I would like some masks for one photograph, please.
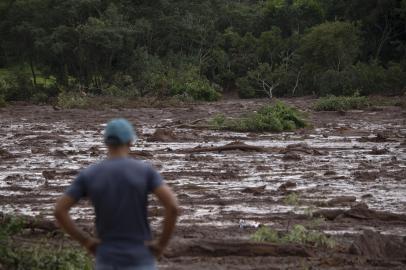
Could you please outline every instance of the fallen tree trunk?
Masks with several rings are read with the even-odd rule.
[[[34,217],[23,215],[17,215],[17,216],[0,213],[0,224],[4,224],[9,222],[13,219],[19,220],[17,221],[22,223],[21,224],[22,228],[29,229],[38,229],[46,231],[51,232],[59,230],[58,226],[56,225],[54,221],[44,219],[36,217]]]
[[[249,152],[251,151],[258,152],[266,152],[267,150],[266,148],[257,146],[248,145],[242,142],[236,141],[237,142],[232,142],[223,146],[211,147],[203,147],[199,146],[194,148],[180,150],[183,152],[187,153],[208,152],[215,152],[230,151],[237,150]]]
[[[388,221],[406,222],[406,215],[402,214],[389,213],[382,211],[378,211],[370,209],[365,205],[361,204],[355,206],[348,210],[339,209],[327,210],[322,210],[318,211],[313,214],[316,218],[322,216],[329,220],[334,220],[338,217],[343,217],[356,219],[363,220],[378,220],[385,221],[390,222]]]
[[[225,241],[209,240],[200,239],[188,240],[182,239],[184,240],[177,239],[165,255],[168,257],[193,256],[210,256],[214,257],[231,256],[274,256],[281,257],[286,256],[309,257],[315,256],[310,248],[304,245],[284,244],[264,243],[260,243],[244,240],[229,240]]]
[[[132,150],[130,153],[130,156],[137,158],[152,158],[153,156],[153,154],[151,152],[147,151]]]

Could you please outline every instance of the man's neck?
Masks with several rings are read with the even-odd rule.
[[[129,151],[128,147],[120,147],[116,148],[112,147],[109,147],[108,150],[108,156],[110,159],[119,158],[124,158],[129,156]]]
[[[109,152],[108,155],[108,156],[110,159],[121,158],[125,158],[129,156],[127,152],[125,153],[113,153]]]

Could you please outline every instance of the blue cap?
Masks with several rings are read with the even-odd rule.
[[[106,127],[104,133],[104,140],[106,144],[111,145],[118,145],[131,143],[133,141],[137,139],[137,137],[134,131],[134,129],[131,123],[125,119],[121,118],[117,119],[114,119],[109,122]]]

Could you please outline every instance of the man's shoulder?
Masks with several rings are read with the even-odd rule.
[[[104,171],[112,169],[119,167],[118,168],[122,169],[129,166],[135,169],[144,171],[149,171],[154,168],[152,166],[149,162],[132,158],[125,158],[127,159],[117,160],[108,160],[108,159],[92,164],[85,168],[81,170],[82,171],[78,174],[89,177],[96,175],[95,174],[106,172]]]

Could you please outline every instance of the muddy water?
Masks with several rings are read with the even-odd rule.
[[[209,226],[237,228],[243,219],[246,224],[273,223],[272,215],[292,213],[305,213],[308,209],[349,208],[352,204],[336,205],[320,207],[322,203],[338,196],[355,196],[357,202],[365,202],[372,209],[406,214],[406,155],[404,143],[406,132],[402,113],[393,117],[377,118],[376,112],[353,112],[350,117],[335,117],[333,121],[326,121],[322,114],[314,122],[314,128],[304,132],[273,134],[250,134],[176,128],[171,129],[180,138],[169,142],[148,142],[148,138],[158,126],[169,125],[179,117],[176,111],[166,118],[156,121],[147,118],[142,120],[138,132],[141,138],[133,148],[153,154],[147,159],[155,165],[179,195],[184,213],[180,220],[180,225]],[[49,219],[55,198],[60,195],[81,168],[104,158],[105,150],[101,142],[103,123],[96,115],[90,115],[88,121],[81,118],[81,125],[77,125],[77,118],[64,119],[61,114],[37,120],[26,112],[17,117],[7,114],[0,119],[0,148],[3,152],[0,162],[0,211],[4,212],[43,216]],[[300,160],[285,160],[281,151],[251,152],[232,151],[185,154],[181,150],[201,146],[221,146],[237,140],[253,145],[273,149],[283,149],[292,144],[303,143],[323,153],[319,155],[299,153]],[[298,194],[299,203],[295,206],[287,205],[284,200],[287,194],[277,188],[288,180],[297,184],[289,190]],[[84,203],[73,211],[74,216],[83,220],[93,220],[93,212],[88,204]],[[265,186],[264,191],[259,194],[243,193],[244,188]],[[387,227],[386,233],[396,232],[406,235],[406,228],[395,227]],[[372,142],[378,132],[387,132],[384,142]],[[152,210],[151,216],[154,226],[160,220]],[[348,228],[342,228],[342,233],[349,232]],[[339,228],[330,233],[340,233]],[[186,134],[191,134],[185,139],[181,139]],[[109,112],[102,117],[109,118]]]
[[[183,124],[190,125],[218,113],[234,116],[260,107],[264,101],[230,101],[179,108],[148,108],[117,110],[54,110],[50,107],[16,106],[0,109],[0,212],[34,215],[50,219],[55,198],[63,192],[80,169],[105,157],[105,150],[101,142],[103,123],[114,117],[126,117],[137,126],[140,139],[134,147],[146,161],[154,164],[178,195],[183,211],[172,247],[172,256],[160,261],[160,269],[268,269],[332,269],[404,269],[404,259],[390,259],[383,262],[364,258],[352,255],[348,248],[366,228],[391,235],[406,235],[406,201],[406,113],[398,108],[387,107],[374,111],[355,111],[345,113],[315,113],[308,110],[311,99],[286,100],[309,112],[309,118],[312,128],[289,133],[273,134],[259,134],[213,131],[202,128],[180,128]],[[246,254],[231,244],[233,240],[247,240],[259,224],[267,224],[282,231],[297,223],[333,235],[339,245],[336,249],[327,251],[320,249],[308,258],[304,259],[294,252],[289,255],[273,253],[269,256]],[[236,140],[264,148],[262,152],[249,152],[235,151],[187,153],[183,150],[200,146],[221,146]],[[81,224],[92,224],[93,212],[89,203],[85,201],[71,211]],[[352,211],[331,219],[318,220],[308,215],[324,209]],[[155,232],[161,218],[162,210],[151,199],[150,216]],[[158,127],[165,127],[173,133],[171,138],[152,142],[153,134]],[[218,249],[203,248],[199,243],[207,240],[225,245]],[[362,202],[370,208],[382,212],[353,211]],[[306,143],[306,147],[292,152],[290,146],[299,143]],[[293,191],[297,194],[296,201],[288,203],[286,199]],[[386,246],[390,244],[374,242],[365,246]],[[196,243],[194,248],[183,248],[188,241]],[[347,200],[330,201],[345,194]],[[279,189],[283,183],[288,189]]]

